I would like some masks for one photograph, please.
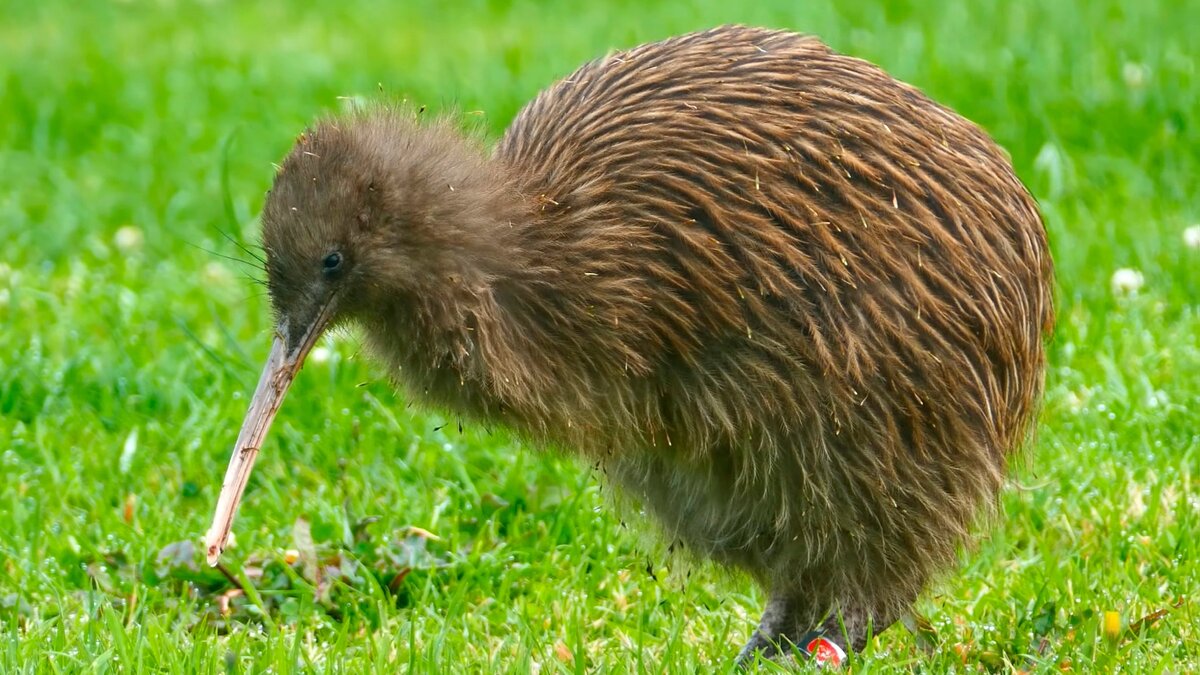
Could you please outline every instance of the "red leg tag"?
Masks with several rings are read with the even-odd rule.
[[[823,637],[817,637],[805,645],[805,649],[811,656],[813,662],[820,666],[830,665],[835,667],[841,666],[846,657],[845,653],[835,642]]]

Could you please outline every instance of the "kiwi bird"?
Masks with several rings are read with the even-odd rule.
[[[900,618],[995,507],[1008,466],[1030,437],[1044,378],[1044,343],[1053,326],[1052,265],[1040,212],[1002,150],[977,126],[867,62],[836,53],[814,37],[779,30],[726,26],[632,48],[586,64],[530,101],[493,147],[449,118],[432,119],[385,106],[320,119],[301,135],[275,177],[261,216],[267,281],[275,318],[274,342],[232,456],[207,544],[211,563],[221,554],[255,456],[295,374],[318,337],[333,325],[355,326],[390,377],[412,399],[467,420],[505,427],[539,447],[568,450],[588,460],[657,522],[665,536],[703,557],[745,573],[765,590],[766,608],[740,659],[820,647],[851,653]]]

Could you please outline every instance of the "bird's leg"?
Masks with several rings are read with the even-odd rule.
[[[759,626],[737,656],[738,667],[745,667],[754,661],[756,654],[761,654],[765,658],[770,658],[790,648],[791,644],[789,637],[795,637],[799,616],[799,600],[793,595],[774,594],[768,600]]]
[[[872,621],[869,613],[857,606],[842,606],[839,610],[832,613],[823,620],[802,642],[806,643],[819,636],[832,641],[845,652],[854,652],[861,651],[866,645],[871,634]]]
[[[833,641],[846,652],[859,652],[865,648],[871,637],[878,634],[896,622],[899,618],[897,613],[879,610],[871,611],[857,604],[845,604],[839,611],[827,617],[811,635],[824,637]],[[807,636],[801,639],[802,647],[808,640]]]
[[[744,668],[753,662],[757,653],[764,658],[774,658],[796,652],[821,664],[841,664],[848,653],[863,650],[871,636],[894,623],[896,618],[888,614],[870,611],[856,604],[847,603],[821,620],[808,612],[809,608],[799,595],[778,594],[770,596],[758,628],[738,655],[737,665]]]

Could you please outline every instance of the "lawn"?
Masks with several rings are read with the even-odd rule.
[[[705,672],[726,667],[757,621],[763,599],[744,578],[665,557],[643,523],[623,520],[592,473],[569,458],[536,454],[508,436],[411,409],[362,355],[354,333],[327,338],[300,376],[260,457],[222,571],[203,566],[199,550],[228,456],[269,341],[269,305],[238,243],[255,244],[259,210],[277,162],[309,119],[362,98],[404,98],[416,104],[469,111],[495,137],[535,91],[606,51],[732,20],[817,33],[838,50],[871,60],[984,126],[1010,152],[1018,173],[1042,204],[1058,269],[1058,318],[1038,439],[1005,491],[1002,516],[917,607],[930,626],[919,638],[899,626],[875,639],[853,668],[865,672],[970,670],[1200,672],[1200,476],[1200,244],[1188,244],[1187,228],[1200,222],[1200,67],[1196,49],[1200,12],[1193,0],[790,1],[645,3],[624,1],[320,2],[0,0],[0,456],[0,672],[425,672]]]

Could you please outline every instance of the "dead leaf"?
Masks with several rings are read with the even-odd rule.
[[[295,521],[293,528],[293,540],[302,565],[304,577],[316,586],[320,584],[320,570],[317,559],[316,551],[311,532],[311,526],[305,518],[301,517]]]
[[[244,594],[241,589],[234,588],[226,591],[217,597],[217,602],[219,611],[222,616],[229,616],[231,612],[231,604],[233,599]]]
[[[570,664],[574,662],[573,652],[561,641],[558,641],[554,646],[555,655],[561,662]]]
[[[138,593],[136,585],[131,591],[127,599],[127,603],[126,626],[132,620],[138,604]]]
[[[136,496],[131,493],[127,495],[124,503],[123,514],[123,519],[126,524],[132,525],[134,520],[136,503]]]
[[[435,534],[417,526],[408,526],[408,534],[411,536],[415,536],[435,541],[439,541],[442,539]]]
[[[1126,632],[1131,636],[1137,636],[1144,630],[1149,628],[1158,621],[1168,615],[1172,610],[1180,607],[1183,603],[1183,598],[1180,598],[1169,607],[1157,610],[1133,622],[1127,627]]]
[[[157,573],[162,577],[169,576],[172,571],[181,567],[193,572],[198,570],[196,563],[196,545],[190,540],[182,540],[167,545],[160,550],[156,558]]]

